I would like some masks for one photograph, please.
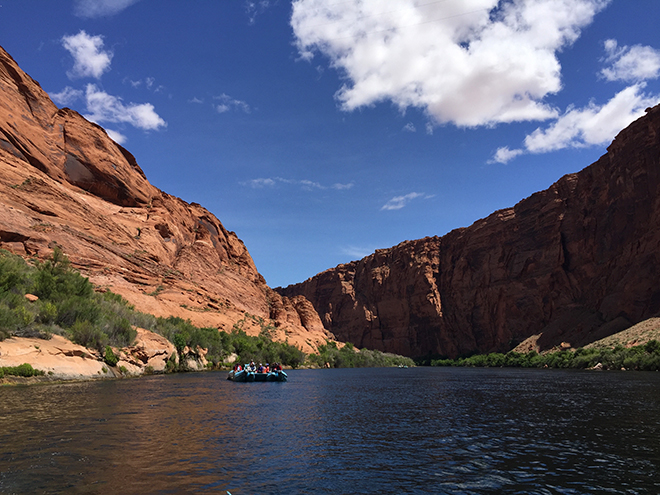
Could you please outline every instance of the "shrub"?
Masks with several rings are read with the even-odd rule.
[[[44,371],[34,369],[29,363],[25,363],[15,367],[5,367],[1,368],[4,375],[9,375],[25,377],[40,376],[45,375]]]
[[[55,322],[57,318],[57,308],[51,301],[47,301],[42,304],[40,309],[38,318],[41,323],[47,324],[51,324]]]
[[[660,354],[660,342],[656,340],[649,340],[644,346],[645,351],[650,354]]]
[[[105,347],[104,362],[110,366],[115,367],[119,360],[119,356],[115,355],[111,347],[109,345]]]
[[[88,321],[82,321],[78,320],[70,329],[72,341],[86,347],[93,348],[102,351],[107,343],[107,335]]]

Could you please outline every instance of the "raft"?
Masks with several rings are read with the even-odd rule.
[[[228,375],[227,379],[237,382],[282,382],[287,381],[288,375],[283,371],[271,371],[267,373],[262,373],[243,370],[237,371],[230,371]]]

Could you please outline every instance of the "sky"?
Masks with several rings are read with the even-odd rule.
[[[290,0],[0,0],[0,44],[60,107],[70,107],[98,124],[134,155],[152,184],[168,193],[205,206],[244,241],[266,283],[274,287],[300,282],[322,271],[412,239],[445,234],[517,202],[598,160],[619,131],[660,101],[660,0]]]

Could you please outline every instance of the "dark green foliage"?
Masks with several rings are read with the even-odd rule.
[[[660,342],[652,340],[643,345],[626,348],[620,345],[612,349],[596,348],[580,348],[574,351],[565,350],[548,353],[541,355],[533,351],[525,354],[510,352],[505,355],[501,354],[475,355],[454,360],[448,359],[439,359],[431,361],[432,366],[502,367],[549,368],[560,368],[583,369],[593,368],[599,365],[604,369],[617,370],[624,368],[628,370],[660,370]]]
[[[71,340],[76,343],[89,348],[93,348],[101,351],[107,344],[108,340],[106,334],[99,328],[88,321],[83,321],[79,320],[74,323],[70,330]]]
[[[206,359],[211,363],[211,367],[215,367],[223,363],[230,354],[235,353],[239,356],[239,362],[247,362],[252,361],[266,363],[277,362],[293,367],[299,367],[305,360],[305,354],[297,348],[286,343],[276,342],[271,340],[268,332],[263,332],[257,337],[248,336],[244,331],[236,328],[230,333],[221,332],[214,328],[196,328],[190,321],[175,317],[158,318],[155,331],[159,333],[172,342],[177,349],[180,364],[183,351],[187,346],[189,351],[187,357],[196,358],[198,348],[207,350]],[[170,368],[174,368],[174,364],[170,364]]]
[[[25,363],[15,367],[0,367],[0,378],[6,375],[26,377],[41,376],[45,374],[44,371],[34,369],[29,363]]]
[[[106,346],[105,350],[104,359],[105,363],[112,367],[116,366],[119,360],[119,356],[115,355],[111,347],[110,346]]]
[[[45,262],[37,264],[37,271],[32,292],[41,299],[56,301],[73,296],[77,296],[83,298],[90,298],[93,293],[93,287],[88,279],[71,270],[69,264],[69,260],[58,247],[55,247],[51,259]]]
[[[309,355],[308,360],[314,364],[320,367],[344,368],[349,367],[381,367],[396,366],[400,365],[405,366],[413,366],[414,364],[412,359],[397,355],[373,350],[363,349],[358,352],[351,343],[346,343],[340,350],[335,342],[330,342],[319,347],[319,355]]]
[[[108,292],[102,294],[94,292],[89,280],[71,269],[69,262],[60,249],[56,247],[51,258],[44,262],[36,262],[35,266],[30,266],[21,258],[0,250],[0,340],[12,335],[48,338],[54,333],[64,334],[81,344],[103,350],[105,345],[125,346],[131,344],[137,334],[132,327],[134,320],[147,328],[155,323],[155,319],[134,311],[121,296]],[[40,297],[36,302],[30,302],[24,296],[28,292]]]
[[[227,344],[239,357],[239,362],[271,363],[276,362],[296,368],[305,362],[305,354],[299,349],[285,342],[274,342],[262,332],[258,337],[249,336],[242,330],[235,329],[228,335]]]

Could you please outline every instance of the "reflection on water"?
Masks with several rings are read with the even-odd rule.
[[[226,381],[224,372],[150,377],[132,380],[0,388],[0,493],[227,493],[238,494],[343,493],[526,493],[613,493],[660,494],[660,373],[599,373],[528,370],[416,369],[384,369],[292,371],[287,383],[237,383]]]

